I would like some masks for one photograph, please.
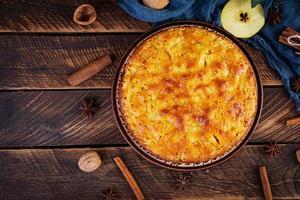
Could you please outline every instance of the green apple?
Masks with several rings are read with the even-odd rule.
[[[263,26],[265,22],[264,12],[263,8],[261,4],[257,4],[255,7],[251,8],[251,0],[229,0],[224,7],[221,14],[221,23],[223,28],[235,36],[239,38],[249,38],[256,34]]]

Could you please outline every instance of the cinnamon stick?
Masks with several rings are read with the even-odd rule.
[[[300,116],[296,116],[298,117],[291,118],[286,121],[286,124],[290,126],[291,125],[299,125],[300,123]]]
[[[288,41],[288,39],[289,37],[295,35],[299,35],[300,37],[300,33],[290,27],[287,27],[281,34],[279,37],[279,42],[280,42],[293,48],[297,50],[300,50],[300,46],[295,45],[291,45]]]
[[[296,152],[296,157],[299,164],[300,162],[300,150],[299,148]]]
[[[133,176],[125,164],[120,157],[118,157],[114,158],[114,160],[117,165],[126,179],[133,191],[135,195],[138,200],[143,200],[145,199],[140,189]]]
[[[268,177],[267,170],[265,166],[260,166],[259,169],[262,185],[264,194],[265,200],[272,200],[273,198],[272,199],[272,194],[270,186]]]
[[[99,72],[112,63],[112,60],[110,56],[108,55],[107,55],[103,57],[90,63],[84,67],[83,67],[71,75],[67,78],[68,82],[73,86],[75,86],[90,78]]]

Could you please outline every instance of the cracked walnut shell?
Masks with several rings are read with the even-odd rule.
[[[73,21],[78,24],[81,25],[89,25],[91,24],[96,20],[97,16],[96,12],[93,6],[88,4],[83,4],[77,8],[74,13],[73,17]]]

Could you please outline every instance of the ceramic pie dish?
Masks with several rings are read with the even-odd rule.
[[[128,50],[120,61],[116,74],[112,92],[113,106],[114,113],[120,130],[124,137],[134,150],[148,160],[156,164],[167,168],[181,170],[195,170],[213,166],[229,158],[244,146],[254,130],[260,116],[262,103],[262,88],[259,75],[250,57],[239,41],[226,32],[209,24],[196,21],[179,21],[165,24],[154,28],[141,36]]]

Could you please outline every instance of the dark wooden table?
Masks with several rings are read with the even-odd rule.
[[[52,0],[48,1],[11,0],[1,1],[0,8],[0,131],[0,199],[101,199],[101,192],[112,187],[118,199],[135,199],[131,189],[112,159],[116,156],[121,156],[135,177],[147,199],[264,199],[258,169],[258,165],[266,165],[269,172],[271,187],[275,199],[300,199],[300,165],[296,162],[295,150],[300,148],[300,126],[286,126],[284,121],[297,114],[294,107],[276,74],[268,66],[263,56],[257,51],[247,46],[260,72],[264,86],[264,104],[261,120],[255,132],[247,145],[238,155],[218,166],[207,170],[190,173],[183,173],[167,170],[150,164],[132,151],[120,134],[113,119],[110,92],[117,61],[93,78],[76,87],[70,87],[66,80],[67,76],[83,66],[107,53],[114,53],[119,59],[131,43],[143,32],[150,28],[149,24],[135,20],[122,11],[113,1],[86,1],[95,6],[98,16],[97,21],[92,25],[83,27],[72,22],[73,11],[84,1],[71,0],[67,1]],[[77,166],[78,158],[89,149],[96,149],[100,154],[103,161],[101,168],[92,173],[83,173]],[[79,109],[82,100],[87,97],[96,98],[101,110],[90,120],[84,119]],[[279,142],[282,152],[276,158],[270,158],[264,152],[264,145],[270,142]],[[178,191],[176,180],[182,173],[190,179],[188,191]]]

